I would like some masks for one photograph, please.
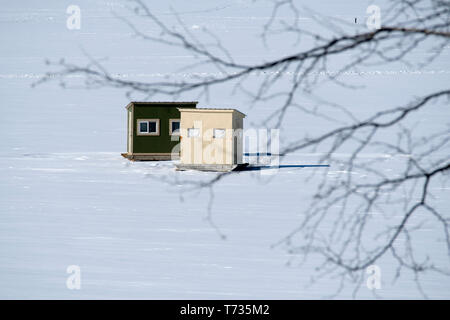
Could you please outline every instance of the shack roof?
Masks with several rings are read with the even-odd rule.
[[[197,108],[193,109],[180,109],[180,112],[209,112],[213,113],[230,112],[235,112],[239,114],[243,117],[246,117],[246,115],[238,110],[237,109],[229,108]]]
[[[147,106],[158,105],[158,106],[162,105],[173,106],[183,107],[183,105],[186,105],[186,107],[190,105],[197,105],[198,101],[184,101],[180,102],[172,101],[153,101],[149,102],[141,101],[131,101],[126,107],[127,109],[132,106],[144,105]]]

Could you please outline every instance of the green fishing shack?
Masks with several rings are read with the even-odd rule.
[[[123,157],[133,161],[154,161],[175,159],[179,158],[179,146],[180,112],[177,108],[195,108],[198,102],[194,101],[190,102],[131,102],[126,106],[127,114],[127,152],[122,154]]]

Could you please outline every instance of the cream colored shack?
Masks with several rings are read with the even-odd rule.
[[[180,159],[182,165],[190,165],[210,166],[214,171],[216,165],[217,171],[226,170],[231,170],[237,165],[243,163],[243,120],[246,115],[234,109],[220,109],[198,108],[194,109],[180,108],[180,128],[181,148]]]

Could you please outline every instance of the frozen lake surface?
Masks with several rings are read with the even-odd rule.
[[[333,293],[339,283],[328,280],[309,286],[314,266],[314,257],[304,266],[287,265],[291,258],[285,251],[271,247],[298,222],[311,190],[304,181],[313,168],[294,168],[282,169],[273,177],[262,177],[256,172],[240,172],[229,177],[215,187],[211,218],[218,230],[207,220],[207,208],[210,195],[208,190],[185,194],[180,198],[182,186],[162,183],[159,178],[177,178],[181,180],[209,179],[215,173],[175,172],[172,162],[128,162],[116,152],[54,153],[26,154],[17,152],[2,155],[0,162],[1,181],[0,266],[1,298],[162,298],[209,299],[244,298],[269,299],[321,299]],[[381,265],[386,279],[378,294],[385,298],[416,298],[420,297],[412,281],[405,276],[393,286],[389,282],[393,272],[388,265]],[[448,298],[449,278],[434,276],[424,278],[424,286],[434,298]],[[70,265],[79,265],[82,273],[82,290],[66,289],[66,268]],[[312,163],[313,156],[297,155],[297,163]],[[357,297],[371,298],[373,293],[364,286]],[[351,298],[351,287],[339,297]],[[433,230],[424,230],[424,238]],[[330,170],[330,175],[337,174],[336,170]],[[392,159],[386,163],[394,164],[396,160]],[[438,261],[446,263],[446,256]],[[441,194],[446,194],[449,190],[441,190]]]
[[[156,299],[317,299],[329,297],[339,286],[339,279],[324,279],[309,287],[317,262],[312,255],[305,265],[287,264],[293,257],[281,248],[273,246],[299,222],[318,181],[305,179],[317,168],[283,168],[275,176],[265,176],[257,172],[242,172],[231,175],[216,185],[210,215],[208,211],[211,194],[209,189],[182,193],[188,186],[184,181],[197,181],[213,177],[214,173],[176,172],[171,162],[129,162],[119,155],[126,150],[126,106],[129,101],[123,91],[106,88],[98,90],[61,89],[56,81],[32,89],[30,85],[48,71],[45,59],[57,60],[63,57],[68,61],[81,64],[87,60],[81,49],[96,57],[108,57],[106,64],[115,74],[144,81],[159,79],[168,74],[180,77],[192,77],[193,73],[176,71],[187,64],[194,62],[192,55],[180,50],[158,48],[133,38],[130,31],[109,10],[130,16],[121,1],[77,1],[82,11],[82,30],[71,31],[66,28],[66,3],[26,1],[13,2],[0,8],[0,109],[0,298],[63,299],[102,299],[115,298]],[[266,51],[252,42],[269,16],[271,8],[265,1],[219,1],[213,5],[206,1],[170,1],[194,32],[204,26],[218,34],[241,61],[267,60],[280,54],[276,46]],[[446,48],[441,59],[421,71],[397,65],[363,69],[360,74],[345,74],[345,80],[365,83],[371,91],[350,91],[355,114],[364,118],[383,104],[395,105],[409,101],[409,97],[436,90],[450,83],[450,48]],[[201,100],[198,107],[234,107],[246,113],[245,128],[255,126],[274,110],[270,103],[255,109],[248,108],[248,97],[238,94],[231,96],[227,90],[212,90],[210,101]],[[375,292],[383,298],[422,298],[410,274],[402,277],[394,284],[390,283],[396,271],[391,260],[378,261],[382,271],[382,289]],[[353,21],[354,17],[364,17],[367,4],[358,0],[342,2],[330,1],[308,3],[318,11]],[[307,132],[313,134],[326,129],[325,125],[294,111],[287,118],[281,134],[282,143]],[[435,232],[432,225],[419,231],[418,250],[420,254],[431,254],[440,266],[448,269],[450,263],[441,242],[428,241]],[[436,274],[424,274],[421,281],[425,291],[431,298],[450,299],[450,277]],[[444,126],[450,115],[449,109],[432,108],[421,118],[417,133]],[[384,165],[386,171],[395,176],[404,161],[402,157],[368,153],[361,156]],[[436,184],[432,190],[436,206],[448,213],[450,207],[449,186]],[[77,264],[81,269],[81,290],[68,290],[66,267]],[[298,153],[284,159],[282,164],[318,164],[319,154]],[[325,87],[319,92],[339,103],[349,96]],[[167,6],[155,3],[154,11],[175,24]],[[359,291],[357,298],[377,298],[364,285]],[[351,298],[353,287],[346,287],[338,298]],[[336,176],[346,169],[330,166],[329,177]],[[420,59],[430,53],[418,50],[414,57]],[[198,99],[187,94],[179,99],[189,101]],[[179,179],[179,183],[164,183],[164,179]],[[194,72],[206,74],[211,71],[200,68]],[[355,171],[355,178],[366,178]],[[337,157],[349,158],[348,152]]]

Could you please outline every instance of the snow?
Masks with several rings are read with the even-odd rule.
[[[269,182],[256,179],[254,172],[242,172],[230,177],[216,187],[213,208],[213,221],[227,238],[223,240],[207,219],[208,192],[203,191],[198,194],[187,194],[181,201],[179,191],[181,185],[163,185],[156,177],[205,178],[214,173],[175,172],[172,162],[130,162],[114,152],[85,152],[87,153],[3,154],[0,163],[2,181],[0,185],[2,198],[0,232],[1,254],[1,298],[162,298],[208,299],[237,298],[278,299],[321,298],[332,293],[336,283],[324,282],[307,288],[314,263],[314,259],[305,267],[288,266],[290,255],[271,246],[289,232],[300,213],[296,209],[308,200],[308,192],[299,186],[312,168],[296,168],[282,169]],[[385,298],[417,297],[416,290],[407,281],[393,286],[386,282],[381,293]],[[65,288],[66,268],[70,265],[80,265],[82,274],[82,289],[72,291]],[[432,277],[430,285],[434,298],[447,298],[449,281]],[[372,297],[371,292],[362,290],[360,297]],[[349,299],[350,291],[341,296]],[[339,169],[329,173],[339,175]]]
[[[208,215],[209,189],[185,193],[191,187],[184,181],[198,181],[213,177],[214,173],[176,172],[172,162],[129,162],[119,155],[126,150],[126,115],[124,107],[129,101],[119,89],[65,90],[53,83],[31,88],[31,84],[48,70],[44,59],[58,60],[62,57],[71,62],[82,63],[85,59],[80,47],[94,56],[110,58],[105,64],[114,72],[124,77],[150,80],[167,74],[190,78],[195,72],[178,73],[175,69],[195,60],[183,51],[157,48],[131,37],[131,32],[110,13],[110,7],[126,15],[122,1],[76,1],[82,11],[82,29],[76,32],[65,28],[65,3],[25,1],[9,3],[0,10],[0,38],[2,42],[0,57],[0,98],[2,114],[0,120],[0,298],[15,299],[99,299],[116,298],[163,299],[321,299],[333,293],[339,284],[337,279],[325,279],[309,286],[317,262],[313,255],[302,267],[290,262],[292,256],[274,245],[300,221],[317,181],[306,180],[314,170],[321,172],[322,168],[282,168],[274,175],[265,176],[258,172],[242,172],[231,175],[215,186],[210,221]],[[251,44],[270,11],[268,3],[238,0],[228,5],[220,1],[214,6],[203,0],[188,5],[182,1],[169,2],[181,13],[194,33],[206,27],[217,33],[229,44],[239,39],[232,47],[243,61],[263,60],[279,54],[275,46],[266,52]],[[354,92],[355,113],[362,117],[371,113],[380,103],[401,104],[410,96],[427,93],[448,83],[450,71],[449,59],[437,61],[426,70],[406,70],[402,65],[363,70],[358,74],[344,75],[348,81],[361,81],[374,91]],[[272,112],[270,104],[258,110],[248,108],[247,98],[239,94],[230,97],[227,90],[212,90],[211,101],[200,101],[199,107],[234,107],[246,113],[245,126],[250,127]],[[383,288],[375,293],[384,298],[421,298],[411,277],[403,277],[393,284],[394,266],[384,259],[381,263]],[[325,130],[323,123],[293,111],[281,132],[282,142],[301,132],[312,135]],[[332,0],[309,4],[322,12],[342,17],[364,16],[366,4],[356,0],[338,4]],[[428,273],[422,280],[424,289],[431,298],[450,299],[450,277]],[[419,250],[437,257],[437,263],[448,267],[448,259],[438,243],[427,241],[436,229],[431,226],[420,230]],[[449,111],[435,107],[421,120],[418,133],[445,125],[441,119],[448,118]],[[362,158],[380,161],[388,172],[395,173],[406,157],[373,152],[363,154]],[[284,164],[317,164],[321,155],[320,150],[316,154],[298,153],[283,159]],[[81,266],[81,290],[69,290],[66,286],[68,265]],[[441,209],[449,210],[448,185],[434,185],[433,194]],[[373,292],[362,286],[357,298],[376,298]],[[330,178],[347,173],[345,168],[332,167],[328,172]],[[171,19],[168,8],[159,3],[153,10]],[[339,298],[351,298],[353,287],[346,287]],[[333,97],[335,90],[325,87],[318,90]],[[356,170],[351,174],[360,179],[367,178]],[[347,97],[335,95],[336,102],[344,102]],[[349,154],[342,150],[336,157],[348,158]],[[207,75],[212,70],[198,69],[198,73]],[[185,96],[182,100],[195,100],[196,96]],[[164,179],[178,182],[165,184]]]

